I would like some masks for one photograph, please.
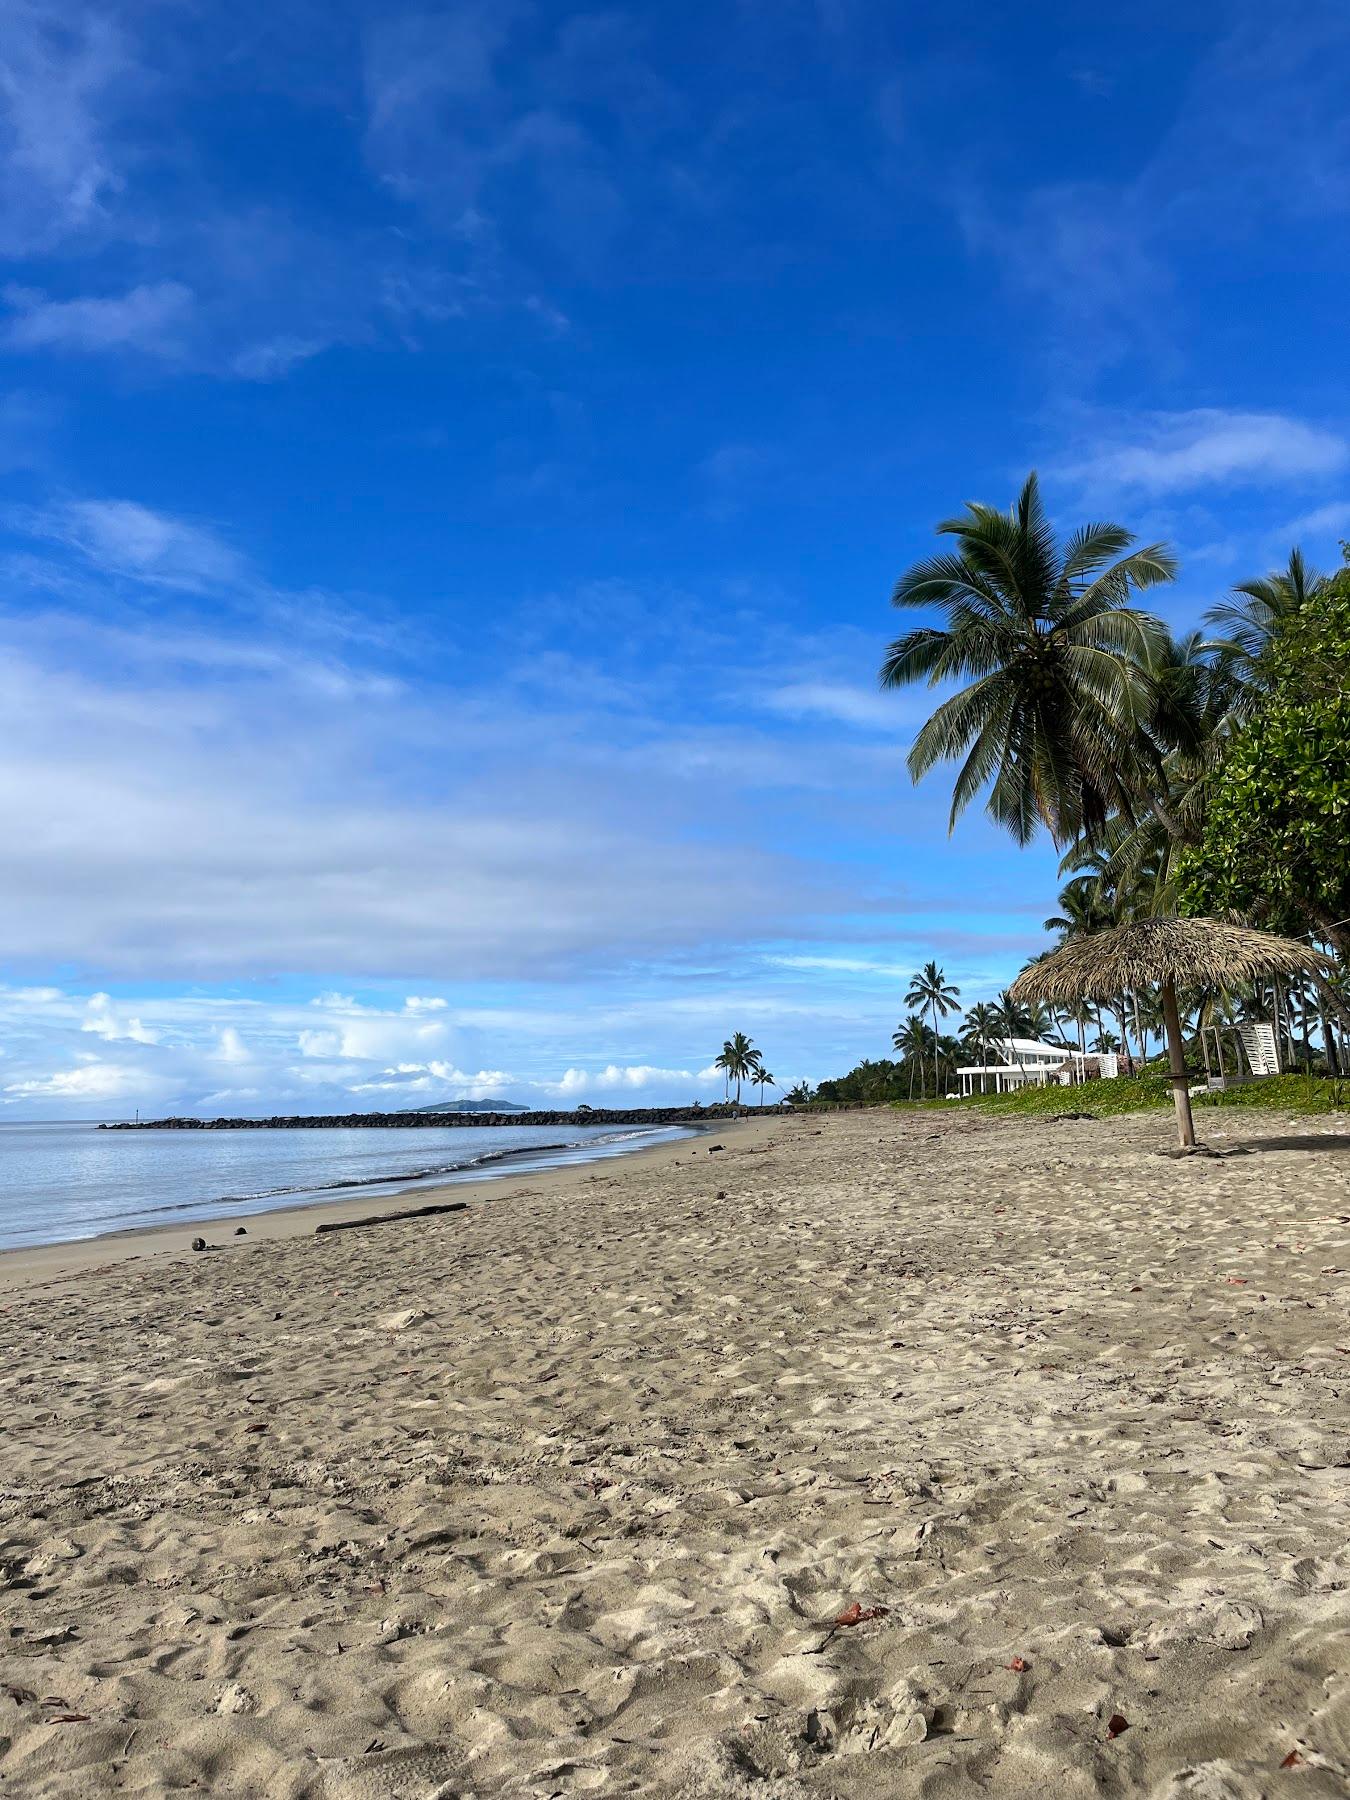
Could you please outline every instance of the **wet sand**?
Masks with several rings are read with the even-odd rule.
[[[1350,1127],[1231,1113],[1204,1126],[1221,1159],[1168,1160],[1169,1117],[1053,1124],[938,1111],[776,1119],[601,1165],[452,1190],[467,1212],[316,1237],[320,1209],[248,1221],[250,1236],[206,1256],[147,1243],[90,1267],[6,1261],[0,1305],[0,1795],[201,1793],[364,1800],[598,1793],[696,1796],[1155,1795],[1164,1800],[1344,1795],[1350,1774]]]

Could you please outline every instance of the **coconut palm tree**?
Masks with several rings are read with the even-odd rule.
[[[913,1099],[914,1074],[916,1065],[920,1073],[921,1099],[923,1095],[923,1063],[929,1035],[928,1029],[919,1013],[911,1013],[906,1021],[898,1026],[892,1037],[892,1046],[909,1065],[909,1099]]]
[[[721,1053],[715,1061],[714,1067],[722,1069],[728,1085],[732,1080],[736,1083],[735,1104],[740,1107],[742,1082],[753,1078],[760,1065],[760,1057],[751,1040],[744,1033],[738,1032],[725,1042]]]
[[[752,1079],[752,1084],[758,1086],[760,1090],[759,1107],[763,1109],[765,1088],[770,1085],[777,1086],[776,1078],[759,1063],[756,1067]]]
[[[1020,1071],[1025,1074],[1025,1067],[1015,1047],[1015,1039],[1031,1037],[1033,1023],[1030,1013],[1024,1004],[1014,1000],[1008,990],[1003,990],[998,996],[993,1008],[999,1030],[1003,1035],[1009,1055],[1015,1060]]]
[[[958,1009],[960,990],[947,982],[943,971],[931,959],[918,974],[913,976],[905,1000],[906,1005],[929,1008],[933,1038],[935,1045],[939,1035],[939,1019]],[[934,1058],[935,1098],[937,1095],[937,1065]]]
[[[882,664],[881,683],[890,689],[925,679],[930,687],[964,679],[968,684],[940,704],[915,738],[907,763],[916,782],[938,762],[962,759],[953,791],[950,824],[988,786],[988,813],[1024,845],[1043,824],[1057,844],[1099,834],[1113,810],[1136,816],[1136,760],[1144,754],[1142,733],[1153,701],[1151,668],[1167,636],[1159,621],[1129,604],[1134,594],[1174,577],[1176,562],[1161,543],[1133,550],[1133,534],[1114,524],[1087,524],[1059,544],[1045,515],[1034,472],[1009,512],[975,503],[936,530],[957,540],[957,549],[920,562],[900,577],[892,597],[897,607],[936,607],[944,613],[944,626],[922,626],[893,641]]]
[[[1238,665],[1193,633],[1160,647],[1153,666],[1152,712],[1141,735],[1134,812],[1113,815],[1093,843],[1078,842],[1061,862],[1061,871],[1090,870],[1105,901],[1115,919],[1166,914],[1175,909],[1175,883],[1180,852],[1201,841],[1209,782],[1219,766],[1232,733],[1242,722],[1245,695],[1253,691],[1241,681]]]
[[[963,1028],[967,1042],[977,1049],[980,1066],[985,1067],[989,1062],[989,1045],[1000,1027],[996,1009],[987,1003],[980,1002],[970,1008],[963,1019]],[[981,1075],[981,1092],[986,1091],[987,1076]]]
[[[1221,633],[1212,645],[1221,661],[1232,666],[1247,690],[1240,709],[1248,710],[1260,685],[1260,661],[1280,624],[1303,606],[1325,586],[1326,577],[1306,565],[1301,550],[1292,549],[1286,568],[1236,585],[1232,597],[1207,611],[1204,622]]]

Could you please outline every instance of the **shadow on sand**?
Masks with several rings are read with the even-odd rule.
[[[1350,1131],[1318,1135],[1308,1135],[1273,1137],[1233,1145],[1214,1150],[1213,1154],[1227,1158],[1274,1151],[1330,1151],[1350,1154]]]

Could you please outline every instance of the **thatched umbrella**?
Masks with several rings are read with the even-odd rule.
[[[1299,942],[1272,934],[1206,918],[1145,918],[1073,938],[1022,972],[1010,990],[1015,1001],[1065,1003],[1087,998],[1110,998],[1126,990],[1156,985],[1160,990],[1181,1149],[1190,1150],[1196,1145],[1185,1067],[1176,988],[1199,986],[1230,987],[1265,974],[1324,976],[1329,966],[1325,958]]]

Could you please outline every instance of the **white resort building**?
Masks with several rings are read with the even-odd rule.
[[[1002,1091],[1028,1084],[1045,1085],[1051,1082],[1068,1083],[1083,1079],[1089,1062],[1100,1066],[1097,1072],[1104,1076],[1115,1076],[1118,1072],[1118,1059],[1111,1055],[1086,1055],[1079,1051],[1028,1039],[989,1039],[988,1048],[999,1060],[987,1064],[959,1067],[956,1072],[960,1082],[960,1093],[963,1098],[975,1092]]]

